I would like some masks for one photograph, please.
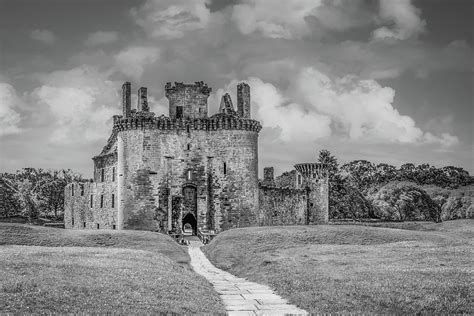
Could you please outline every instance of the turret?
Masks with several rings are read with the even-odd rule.
[[[329,190],[328,175],[324,165],[317,163],[301,163],[294,166],[297,172],[296,183],[296,188],[306,189],[307,193],[307,209],[306,220],[307,224],[321,223],[328,222],[329,218]]]
[[[122,97],[123,113],[123,118],[130,117],[131,113],[131,83],[129,82],[125,82],[122,86]]]
[[[166,95],[169,101],[169,115],[171,119],[184,119],[207,118],[208,108],[207,100],[212,89],[201,81],[193,84],[186,84],[177,82],[172,86],[170,82],[167,83],[165,87]]]
[[[237,85],[237,113],[243,118],[251,119],[249,118],[251,118],[250,87],[247,83],[242,82]]]

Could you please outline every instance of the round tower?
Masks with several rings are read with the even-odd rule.
[[[307,211],[306,218],[307,224],[311,224],[328,222],[329,218],[329,199],[328,195],[329,191],[328,176],[324,166],[319,163],[301,163],[294,166],[297,172],[297,187],[307,189]]]

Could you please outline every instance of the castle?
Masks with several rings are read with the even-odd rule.
[[[258,180],[258,138],[262,125],[251,117],[250,86],[244,82],[237,85],[237,110],[235,110],[230,95],[226,93],[222,98],[218,113],[208,117],[208,98],[212,89],[202,82],[166,84],[165,89],[169,105],[169,116],[156,116],[149,108],[147,100],[147,88],[139,88],[137,109],[131,108],[131,84],[127,81],[122,87],[123,114],[114,116],[112,133],[100,154],[92,158],[94,165],[93,181],[82,183],[77,182],[68,184],[65,189],[65,227],[79,229],[133,229],[159,231],[179,235],[185,227],[191,227],[193,233],[206,232],[217,233],[228,228],[261,225],[310,224],[328,221],[328,181],[322,165],[315,163],[296,164],[294,170],[274,179],[273,168],[265,168],[263,181]]]

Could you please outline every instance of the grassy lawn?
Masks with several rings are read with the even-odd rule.
[[[15,224],[0,224],[0,311],[4,313],[76,313],[80,312],[93,313],[157,313],[161,312],[185,314],[225,312],[218,296],[207,281],[193,272],[188,265],[189,259],[185,248],[180,246],[165,235],[150,232],[132,231],[98,231],[67,230]]]
[[[472,292],[472,251],[474,232],[474,220],[459,220],[441,223],[397,224],[398,228],[378,227],[355,225],[333,225],[266,227],[234,229],[219,234],[204,250],[209,259],[217,266],[239,276],[274,287],[284,297],[313,313],[420,313],[473,313]]]

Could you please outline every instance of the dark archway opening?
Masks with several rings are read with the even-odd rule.
[[[189,213],[185,215],[182,221],[182,228],[183,234],[188,235],[197,235],[197,222],[195,216],[191,213]]]

